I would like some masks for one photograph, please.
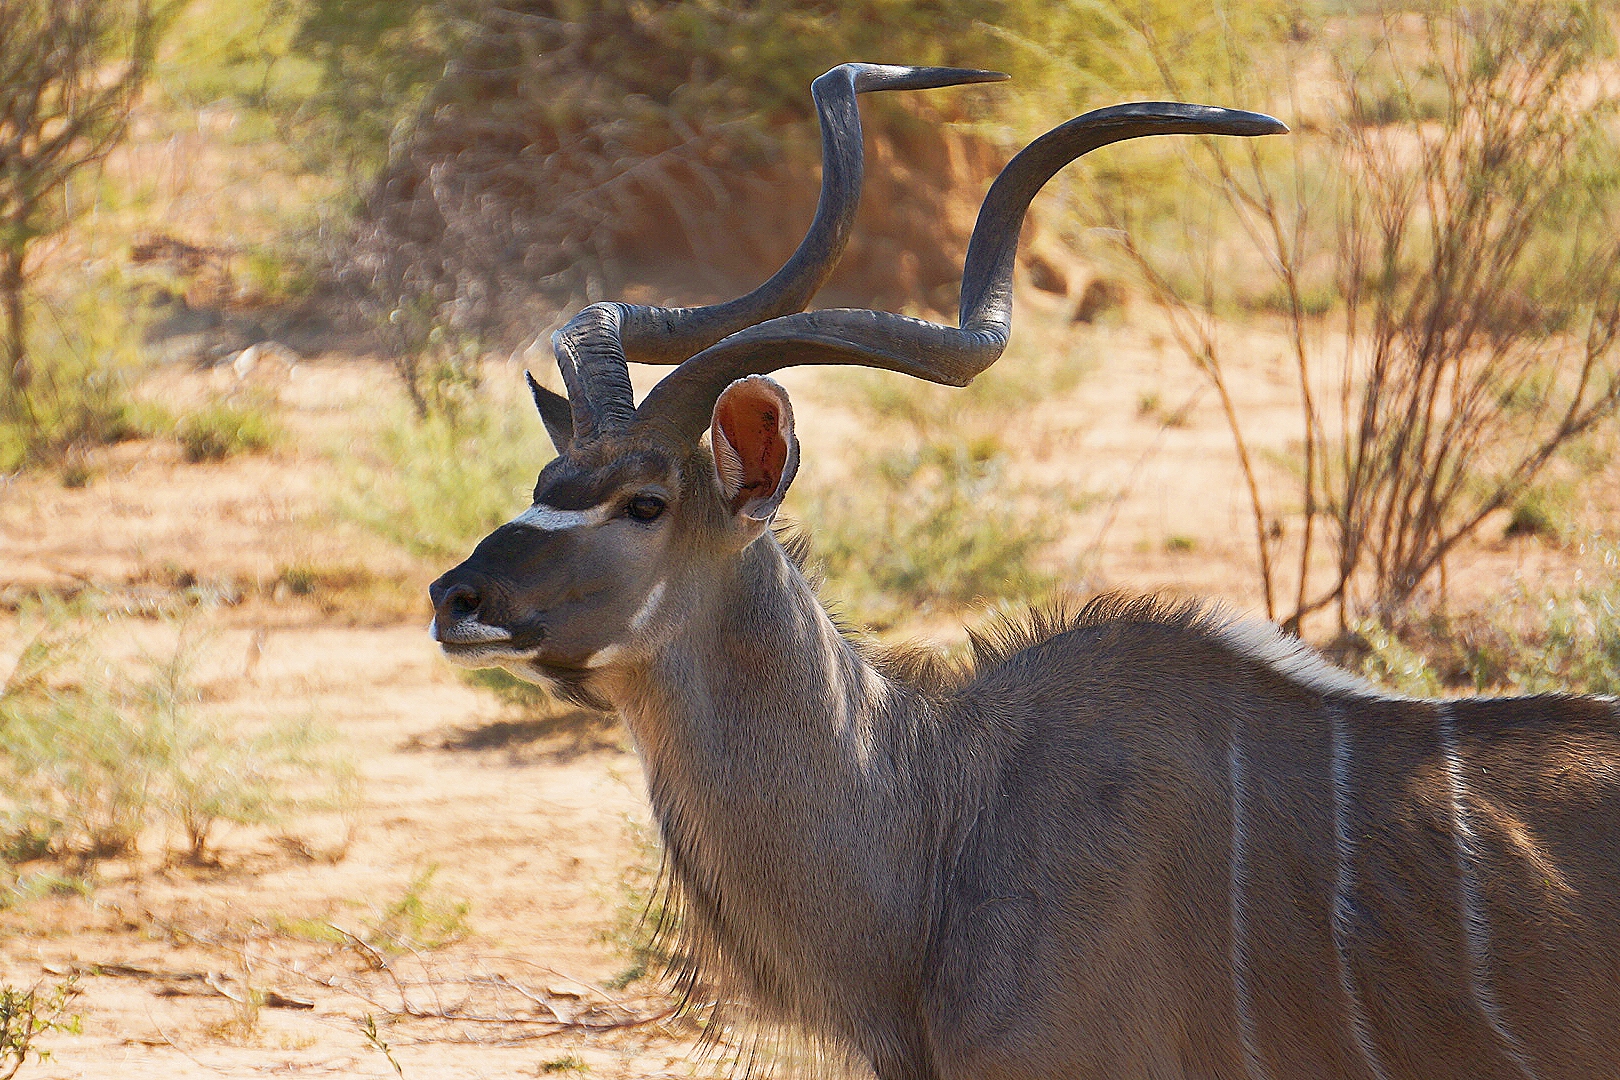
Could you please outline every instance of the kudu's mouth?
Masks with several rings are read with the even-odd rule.
[[[591,676],[592,670],[588,664],[558,649],[548,625],[535,619],[527,625],[508,628],[483,621],[477,609],[458,609],[454,603],[442,603],[429,627],[430,636],[437,642],[446,658],[459,666],[473,668],[502,666],[521,669],[551,681],[577,687]],[[564,607],[579,603],[598,590],[592,590],[585,596],[571,599]]]

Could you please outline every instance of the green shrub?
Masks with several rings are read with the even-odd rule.
[[[46,896],[89,898],[95,890],[94,875],[84,872],[59,872],[51,870],[40,870],[27,873],[14,873],[0,866],[0,872],[8,872],[11,879],[0,894],[0,910],[28,903]],[[0,864],[6,860],[0,855]],[[29,858],[39,858],[31,854]]]
[[[271,448],[280,437],[280,432],[264,405],[248,401],[237,403],[221,401],[206,405],[181,417],[176,426],[176,437],[188,462],[195,463],[219,462],[240,454],[261,452]]]
[[[489,692],[504,704],[526,712],[552,709],[556,706],[556,700],[543,686],[520,679],[501,668],[484,668],[480,669],[462,669],[460,673],[463,681],[469,685]]]
[[[1512,506],[1504,532],[1504,537],[1533,536],[1556,540],[1562,537],[1568,527],[1572,499],[1572,492],[1568,485],[1553,485],[1541,484],[1526,490]]]
[[[336,499],[339,511],[414,555],[439,560],[463,557],[476,541],[528,505],[535,474],[553,454],[541,423],[530,408],[500,407],[480,396],[470,398],[456,414],[436,413],[420,419],[403,409],[395,411],[359,448],[344,447],[342,490]]]
[[[269,921],[278,933],[297,939],[320,944],[339,945],[358,943],[383,952],[440,948],[463,940],[472,932],[467,919],[471,911],[471,901],[447,895],[434,885],[439,867],[430,865],[414,873],[396,898],[371,907],[360,919],[360,925],[352,929],[326,915],[304,916],[274,916]],[[355,907],[367,906],[350,900],[346,906]]]
[[[27,646],[0,692],[0,832],[8,861],[54,854],[90,858],[134,852],[145,830],[166,823],[184,835],[190,857],[203,859],[220,822],[264,825],[307,803],[299,795],[311,786],[325,789],[312,803],[321,806],[352,781],[352,769],[326,751],[327,735],[309,723],[274,723],[254,733],[238,733],[197,714],[198,692],[188,679],[193,655],[182,640],[171,657],[149,662],[133,677],[94,659],[96,652],[67,616],[58,611]]]
[[[66,1014],[68,1006],[79,994],[76,977],[70,977],[43,993],[37,986],[22,990],[9,986],[0,986],[0,1080],[8,1080],[17,1074],[32,1052],[37,1062],[49,1060],[50,1052],[33,1045],[39,1036],[57,1032],[77,1034],[80,1030],[79,1016]]]
[[[70,299],[47,318],[33,318],[29,350],[35,377],[19,411],[0,410],[0,473],[67,463],[69,475],[85,449],[167,433],[174,421],[162,407],[135,397],[132,384],[144,366],[138,351],[138,328],[119,318],[107,318],[107,309],[121,310],[126,299],[112,289],[96,288]]]
[[[1620,692],[1620,576],[1614,572],[1620,560],[1611,544],[1597,541],[1603,568],[1593,576],[1579,571],[1570,587],[1548,590],[1514,589],[1475,613],[1455,614],[1434,611],[1418,614],[1393,625],[1368,620],[1356,628],[1367,649],[1360,666],[1366,675],[1404,692],[1430,695],[1448,688],[1497,693],[1581,692],[1613,695]]]
[[[801,504],[804,520],[811,523],[815,562],[826,576],[829,596],[862,622],[882,629],[921,609],[962,607],[984,598],[1034,599],[1052,588],[1056,579],[1038,563],[1041,553],[1057,535],[1062,513],[1078,511],[1083,504],[1061,490],[1018,483],[1010,478],[1007,455],[997,438],[986,436],[964,441],[941,435],[910,449],[861,453],[851,465],[850,476],[858,478],[815,487]]]
[[[399,898],[390,902],[379,911],[367,937],[368,944],[381,948],[436,949],[464,939],[471,932],[467,919],[472,908],[468,900],[449,897],[432,887],[439,867],[429,866],[419,872],[408,882]]]
[[[541,1074],[553,1074],[573,1072],[585,1073],[590,1071],[589,1066],[584,1060],[576,1055],[569,1054],[565,1056],[541,1062],[538,1069]]]
[[[620,877],[613,924],[601,934],[603,941],[617,949],[629,963],[603,983],[608,989],[617,991],[648,977],[672,970],[677,959],[673,951],[681,937],[682,914],[666,878],[659,873],[662,857],[662,848],[654,830],[639,821],[626,819],[625,828],[632,854],[629,865]]]

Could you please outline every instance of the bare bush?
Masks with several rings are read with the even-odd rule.
[[[1233,293],[1230,266],[1179,273],[1145,245],[1127,237],[1124,248],[1167,313],[1183,348],[1219,392],[1248,481],[1267,613],[1295,629],[1309,613],[1334,606],[1341,630],[1361,611],[1392,617],[1442,573],[1446,557],[1493,513],[1514,503],[1563,448],[1620,406],[1620,248],[1614,223],[1616,147],[1605,126],[1614,106],[1588,85],[1593,61],[1608,46],[1606,18],[1596,3],[1443,0],[1416,17],[1384,13],[1370,53],[1332,56],[1332,105],[1319,130],[1294,136],[1293,161],[1267,161],[1258,148],[1205,146],[1207,190],[1234,215],[1270,280],[1266,295]],[[1287,325],[1301,405],[1302,455],[1295,494],[1303,526],[1292,539],[1277,524],[1282,513],[1262,494],[1253,455],[1227,387],[1219,329],[1222,306],[1236,302],[1275,309]],[[1290,543],[1296,566],[1290,583],[1279,557]],[[1315,562],[1316,544],[1331,546],[1331,569]],[[1258,89],[1233,76],[1228,88],[1251,95]],[[1245,62],[1231,55],[1229,71],[1245,70]],[[1287,608],[1279,597],[1289,583],[1294,592]]]
[[[30,250],[38,241],[59,231],[68,221],[72,204],[63,194],[72,176],[104,158],[123,135],[131,109],[149,70],[160,27],[169,5],[155,6],[143,0],[0,0],[0,361],[5,367],[0,387],[0,415],[30,417],[35,374],[29,362],[25,296]]]
[[[1423,51],[1443,86],[1444,116],[1400,135],[1367,122],[1369,96],[1353,70],[1340,75],[1349,114],[1338,140],[1355,180],[1345,186],[1340,218],[1340,281],[1347,307],[1348,348],[1367,363],[1344,396],[1355,403],[1327,478],[1338,532],[1338,573],[1322,600],[1339,598],[1363,566],[1376,582],[1375,606],[1385,613],[1404,605],[1456,544],[1520,494],[1561,447],[1612,413],[1620,399],[1620,374],[1614,348],[1620,328],[1620,250],[1614,218],[1612,173],[1620,157],[1602,125],[1614,112],[1611,102],[1590,98],[1582,84],[1605,24],[1598,5],[1532,2],[1455,5],[1426,20]]]

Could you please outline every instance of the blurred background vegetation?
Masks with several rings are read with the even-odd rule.
[[[1126,98],[1184,98],[1262,109],[1289,119],[1295,135],[1251,144],[1150,141],[1062,174],[1026,229],[1020,288],[1046,296],[1060,326],[1106,324],[1132,295],[1222,409],[1251,492],[1255,568],[1268,615],[1334,643],[1340,656],[1403,688],[1616,686],[1612,574],[1460,616],[1445,609],[1445,560],[1484,528],[1607,552],[1603,538],[1574,535],[1570,502],[1611,457],[1620,297],[1612,3],[1589,0],[1237,0],[1196,6],[1169,0],[755,0],[0,0],[0,250],[7,369],[0,395],[0,474],[92,484],[102,448],[126,440],[171,441],[184,463],[222,463],[310,437],[279,400],[277,374],[316,354],[386,356],[399,375],[400,403],[367,411],[331,449],[323,530],[362,529],[412,566],[398,575],[294,552],[258,590],[398,617],[414,611],[423,575],[512,513],[542,460],[545,440],[485,370],[492,358],[521,357],[543,372],[535,335],[594,298],[695,303],[740,293],[768,275],[794,246],[816,202],[820,151],[807,84],[847,59],[1006,69],[1017,82],[867,101],[868,183],[852,248],[820,301],[953,317],[962,256],[983,189],[1010,152],[1066,116]],[[1060,331],[1027,339],[968,393],[849,376],[835,395],[857,425],[886,435],[801,478],[790,509],[808,525],[829,592],[856,625],[881,631],[969,611],[988,598],[1039,602],[1084,572],[1084,556],[1053,558],[1074,517],[1106,496],[1039,479],[1016,440],[1019,417],[1086,378]],[[190,857],[206,857],[213,821],[268,821],[293,804],[281,790],[342,786],[307,725],[230,738],[190,719],[178,661],[135,676],[102,669],[71,647],[72,608],[44,620],[0,695],[0,740],[27,800],[1,808],[11,844],[88,853],[133,847],[181,776],[237,775],[249,756],[270,762],[234,793],[195,789],[170,798]],[[1255,325],[1288,342],[1299,434],[1274,461],[1251,445],[1252,422],[1230,391],[1234,328]],[[96,716],[104,746],[70,776],[47,751],[68,713]],[[1169,430],[1185,420],[1152,393],[1137,409]],[[11,605],[37,622],[48,596]],[[1197,538],[1176,534],[1165,549],[1196,554]],[[21,44],[49,33],[65,44],[43,52]],[[203,373],[176,393],[172,372]],[[42,656],[67,674],[45,680]]]

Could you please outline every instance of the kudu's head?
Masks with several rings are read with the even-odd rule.
[[[787,393],[765,374],[790,365],[834,364],[884,368],[942,384],[963,386],[1001,356],[1010,329],[1012,269],[1022,222],[1032,197],[1061,167],[1098,146],[1150,134],[1260,135],[1287,131],[1280,121],[1258,114],[1176,103],[1137,103],[1090,112],[1047,133],[1014,158],[991,186],[976,223],[964,269],[958,328],[885,312],[844,309],[803,312],[844,251],[859,200],[863,143],[855,95],[873,90],[922,88],[1005,79],[998,72],[845,64],[816,79],[812,87],[822,129],[824,168],[820,200],[811,228],[787,264],[758,289],[734,301],[701,308],[674,309],[597,303],[576,314],[552,339],[568,397],[528,382],[558,455],[539,475],[531,508],[481,541],[468,559],[432,584],[433,633],[451,659],[472,666],[498,665],[586,701],[593,674],[653,650],[725,575],[723,567],[767,531],[798,466],[798,447]],[[632,396],[628,361],[678,366],[637,405]]]

